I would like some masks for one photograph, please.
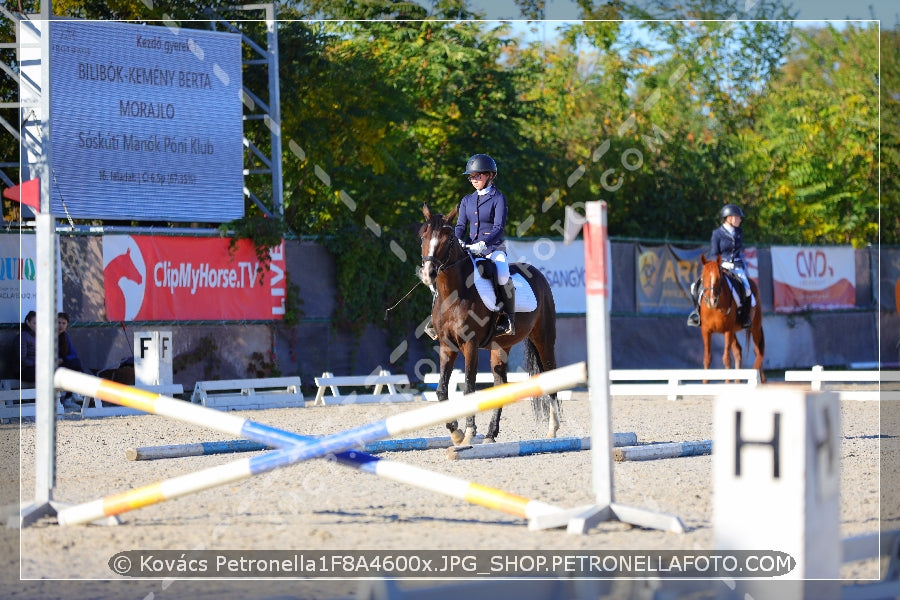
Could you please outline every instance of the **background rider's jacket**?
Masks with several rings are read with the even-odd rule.
[[[711,242],[711,257],[721,255],[723,262],[730,262],[735,264],[740,267],[744,267],[743,255],[742,228],[734,228],[733,233],[723,225],[712,231]]]
[[[505,195],[492,185],[487,194],[480,196],[475,192],[467,195],[460,201],[458,221],[455,230],[456,237],[466,243],[474,243],[480,241],[484,241],[487,247],[487,253],[491,252],[504,243],[504,229],[506,222],[508,209]]]

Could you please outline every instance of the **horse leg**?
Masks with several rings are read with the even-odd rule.
[[[703,342],[704,346],[703,357],[703,369],[705,370],[709,369],[712,361],[712,330],[704,328],[702,331]],[[707,383],[709,381],[704,379],[703,383]],[[701,327],[703,323],[701,318]]]
[[[464,345],[462,349],[465,367],[465,394],[473,394],[476,390],[476,380],[478,369],[478,350],[477,345],[473,342],[469,342]],[[473,414],[466,417],[466,423],[464,435],[460,445],[471,445],[476,434],[477,429],[475,421],[475,415]]]
[[[737,335],[735,333],[733,340],[732,352],[734,361],[734,368],[739,370],[742,366],[742,347],[740,343]],[[738,379],[733,382],[737,383]]]
[[[508,382],[508,349],[499,347],[495,343],[490,352],[491,362],[491,370],[493,374],[495,386],[501,385]],[[502,408],[498,407],[493,411],[487,433],[484,440],[487,443],[494,442],[499,435]]]
[[[734,369],[740,369],[742,365],[742,347],[739,342],[739,338],[737,334],[734,334],[732,346],[731,350],[732,354]]]
[[[757,315],[754,316],[754,321],[752,331],[751,329],[755,356],[753,368],[757,370],[759,374],[761,383],[766,383],[766,377],[762,366],[763,364],[765,349],[764,333],[762,328],[761,319],[759,312],[759,305],[757,305]]]
[[[439,402],[446,401],[449,399],[449,381],[458,353],[459,352],[442,343],[439,351],[440,369],[440,375],[436,391],[436,395]],[[463,434],[458,428],[458,422],[455,420],[445,424],[450,433],[451,440],[457,445],[461,443],[463,439]]]
[[[733,332],[724,332],[724,348],[722,358],[723,367],[726,369],[731,369],[731,354],[733,350],[733,346],[736,342],[735,337]]]

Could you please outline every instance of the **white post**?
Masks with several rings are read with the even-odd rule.
[[[173,382],[172,349],[172,331],[153,331],[135,332],[134,341],[135,383],[147,385],[167,385]]]
[[[613,436],[611,422],[610,390],[611,347],[610,326],[611,282],[610,264],[611,250],[607,228],[607,204],[603,201],[590,201],[585,203],[584,243],[585,253],[586,319],[589,396],[591,411],[591,443],[592,483],[596,504],[533,518],[528,526],[532,529],[556,528],[565,522],[568,533],[583,534],[602,521],[616,520],[644,527],[682,533],[685,527],[678,517],[613,503]],[[596,589],[586,595],[595,595]]]
[[[589,395],[592,425],[591,433],[592,471],[592,483],[597,506],[609,506],[613,503],[612,444],[612,434],[610,410],[609,371],[611,367],[609,317],[609,276],[610,254],[607,227],[607,203],[602,201],[585,202],[586,219],[583,230],[585,254],[586,314]]]
[[[832,392],[813,392],[797,386],[767,385],[748,391],[738,390],[716,399],[714,413],[714,532],[716,548],[722,550],[750,550],[785,552],[797,561],[795,568],[781,579],[796,580],[796,586],[781,581],[779,585],[780,599],[840,598],[839,574],[841,562],[839,529],[840,415],[838,395]],[[761,598],[772,581],[763,571],[758,579],[739,579],[739,592]]]

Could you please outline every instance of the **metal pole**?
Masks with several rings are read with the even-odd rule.
[[[282,157],[282,141],[280,103],[280,93],[278,67],[279,64],[276,9],[274,4],[265,4],[268,62],[269,112],[271,139],[271,155],[273,212],[280,217],[284,215],[283,196]]]

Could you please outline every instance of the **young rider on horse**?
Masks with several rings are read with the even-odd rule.
[[[720,211],[720,217],[724,223],[712,232],[710,253],[713,257],[721,255],[722,259],[721,266],[735,275],[741,280],[745,298],[734,297],[739,306],[738,313],[739,320],[744,329],[749,329],[751,325],[750,310],[755,303],[745,269],[741,223],[744,215],[741,209],[733,204],[726,204]],[[696,306],[688,319],[688,326],[700,326],[700,321],[698,308],[701,283],[698,281],[691,285],[691,294]]]
[[[463,197],[460,202],[455,233],[461,244],[467,245],[473,254],[484,256],[490,259],[495,265],[499,296],[497,301],[502,315],[496,330],[498,334],[515,335],[514,317],[515,311],[513,282],[510,278],[509,265],[507,259],[504,232],[507,218],[508,208],[506,197],[492,184],[497,174],[497,166],[493,158],[485,154],[475,154],[468,159],[464,173],[475,188],[474,192]]]

